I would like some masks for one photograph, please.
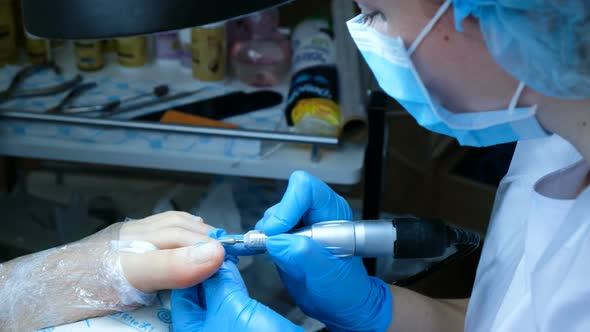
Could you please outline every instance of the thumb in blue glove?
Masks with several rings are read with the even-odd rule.
[[[215,275],[199,286],[173,291],[171,296],[173,325],[176,332],[201,332],[268,331],[302,332],[303,330],[269,308],[249,297],[246,287],[235,264],[230,261],[226,261]]]
[[[294,171],[290,177],[287,189],[280,202],[267,210],[264,216],[256,225],[256,229],[261,230],[268,235],[274,235],[286,232],[290,230],[302,219],[307,225],[322,221],[337,220],[351,220],[352,216],[352,212],[348,204],[345,199],[336,193],[326,184],[320,180],[303,171]]]
[[[308,237],[286,234],[271,236],[267,242],[267,249],[273,260],[278,267],[282,279],[291,296],[306,314],[323,322],[333,331],[385,331],[391,322],[393,301],[388,286],[379,279],[368,275],[361,259],[357,257],[337,257]]]

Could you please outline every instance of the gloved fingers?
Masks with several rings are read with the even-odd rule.
[[[279,204],[266,213],[264,218],[259,221],[260,225],[257,225],[257,229],[261,229],[268,235],[273,235],[286,232],[291,229],[303,218],[306,223],[311,224],[317,222],[331,220],[349,220],[353,217],[348,205],[344,199],[333,191],[328,185],[304,171],[295,171],[290,177],[288,187]]]
[[[206,306],[211,315],[218,316],[222,311],[224,315],[229,315],[228,319],[243,320],[251,315],[244,310],[248,308],[252,309],[252,304],[257,302],[250,298],[245,285],[237,267],[232,261],[225,261],[222,266],[214,276],[203,282],[202,286],[203,288],[206,301]]]
[[[236,265],[231,261],[225,261],[214,275],[210,278],[204,281],[202,287],[203,287],[208,309],[220,307],[222,304],[227,305],[229,304],[225,302],[238,302],[233,304],[241,306],[245,300],[249,297],[247,289],[239,271]]]
[[[288,231],[295,227],[296,225],[305,213],[307,208],[293,203],[293,201],[298,199],[292,197],[296,194],[291,194],[294,190],[289,191],[289,189],[287,189],[280,203],[274,206],[271,211],[266,211],[262,219],[257,222],[255,229],[260,230],[269,235],[273,235],[283,233]]]
[[[264,223],[265,225],[267,219],[273,216],[275,212],[279,207],[280,203],[277,203],[271,207],[266,210],[262,218],[256,223],[255,228],[257,230],[265,231],[264,230]]]
[[[304,329],[294,324],[290,321],[276,312],[261,303],[255,302],[251,310],[254,314],[248,316],[244,315],[239,319],[243,319],[246,322],[242,325],[255,327],[254,331],[270,331],[293,332],[303,332]]]
[[[303,171],[295,171],[290,176],[287,188],[280,202],[275,206],[265,213],[265,217],[258,222],[262,225],[256,227],[262,230],[268,235],[273,235],[286,232],[293,228],[312,207],[314,203],[314,191],[320,181]]]
[[[273,261],[283,272],[291,278],[301,281],[311,278],[316,279],[322,279],[323,276],[334,272],[338,270],[338,260],[349,259],[347,258],[340,258],[333,255],[326,249],[310,238],[303,236],[287,234],[282,234],[269,237],[266,244],[267,250]]]
[[[207,235],[212,239],[218,240],[221,237],[227,235],[227,232],[223,229],[217,228],[213,228],[208,231]]]
[[[203,291],[200,286],[193,286],[193,287],[181,289],[174,289],[171,294],[171,307],[172,321],[175,332],[197,332],[202,330],[206,317],[206,310],[202,303],[201,304],[199,293]]]
[[[126,278],[135,288],[147,293],[163,289],[170,289],[185,288],[199,283],[208,278],[216,272],[223,262],[225,253],[223,247],[217,242],[207,238],[201,243],[182,248],[153,251],[141,254],[120,253],[120,262]]]
[[[205,295],[209,322],[218,329],[223,327],[222,330],[253,331],[294,331],[301,332],[303,330],[272,310],[248,296],[247,289],[235,264],[227,260],[215,275],[211,278],[205,281],[202,285]]]

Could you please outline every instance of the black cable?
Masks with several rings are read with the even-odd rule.
[[[476,246],[476,247],[480,245],[480,235],[477,233],[460,228],[452,226],[447,226],[447,230],[448,236],[449,246],[454,244],[461,245],[472,246]]]
[[[480,246],[481,242],[481,238],[479,234],[471,231],[447,225],[446,227],[447,235],[447,247],[454,246],[458,249],[456,252],[440,261],[435,263],[421,271],[409,277],[394,282],[393,284],[397,286],[407,286],[422,279],[452,262],[465,258],[477,250]]]

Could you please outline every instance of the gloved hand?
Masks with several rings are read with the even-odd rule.
[[[270,236],[267,242],[267,249],[278,268],[283,282],[296,302],[307,315],[323,322],[333,331],[384,331],[391,323],[393,301],[388,287],[383,281],[369,276],[360,258],[356,257],[337,257],[308,237],[286,234],[274,235],[290,230],[302,219],[307,224],[331,220],[350,220],[352,216],[351,209],[343,198],[330,189],[327,185],[316,178],[302,171],[297,171],[291,175],[287,189],[280,203],[270,208],[256,226]]]
[[[286,332],[293,331],[302,332],[302,328],[298,327],[274,311],[249,297],[245,285],[235,264],[230,261],[226,261],[215,275],[200,285],[185,289],[173,290],[171,298],[173,328],[175,332],[208,332],[259,331],[263,332],[277,331]]]

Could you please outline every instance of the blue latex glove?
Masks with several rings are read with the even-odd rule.
[[[171,299],[173,328],[175,332],[201,332],[267,331],[302,332],[303,329],[295,325],[288,320],[264,305],[250,298],[245,285],[235,264],[230,261],[226,261],[215,275],[200,285],[189,288],[172,291]]]
[[[318,179],[302,171],[297,171],[291,175],[288,187],[280,203],[270,208],[255,227],[272,236],[267,240],[267,249],[278,268],[283,282],[296,302],[306,314],[325,323],[333,331],[384,331],[391,323],[393,301],[388,287],[383,281],[369,276],[360,258],[356,257],[339,258],[334,256],[327,250],[308,237],[286,234],[274,235],[290,230],[301,219],[307,224],[331,220],[350,220],[353,214],[346,201]]]

